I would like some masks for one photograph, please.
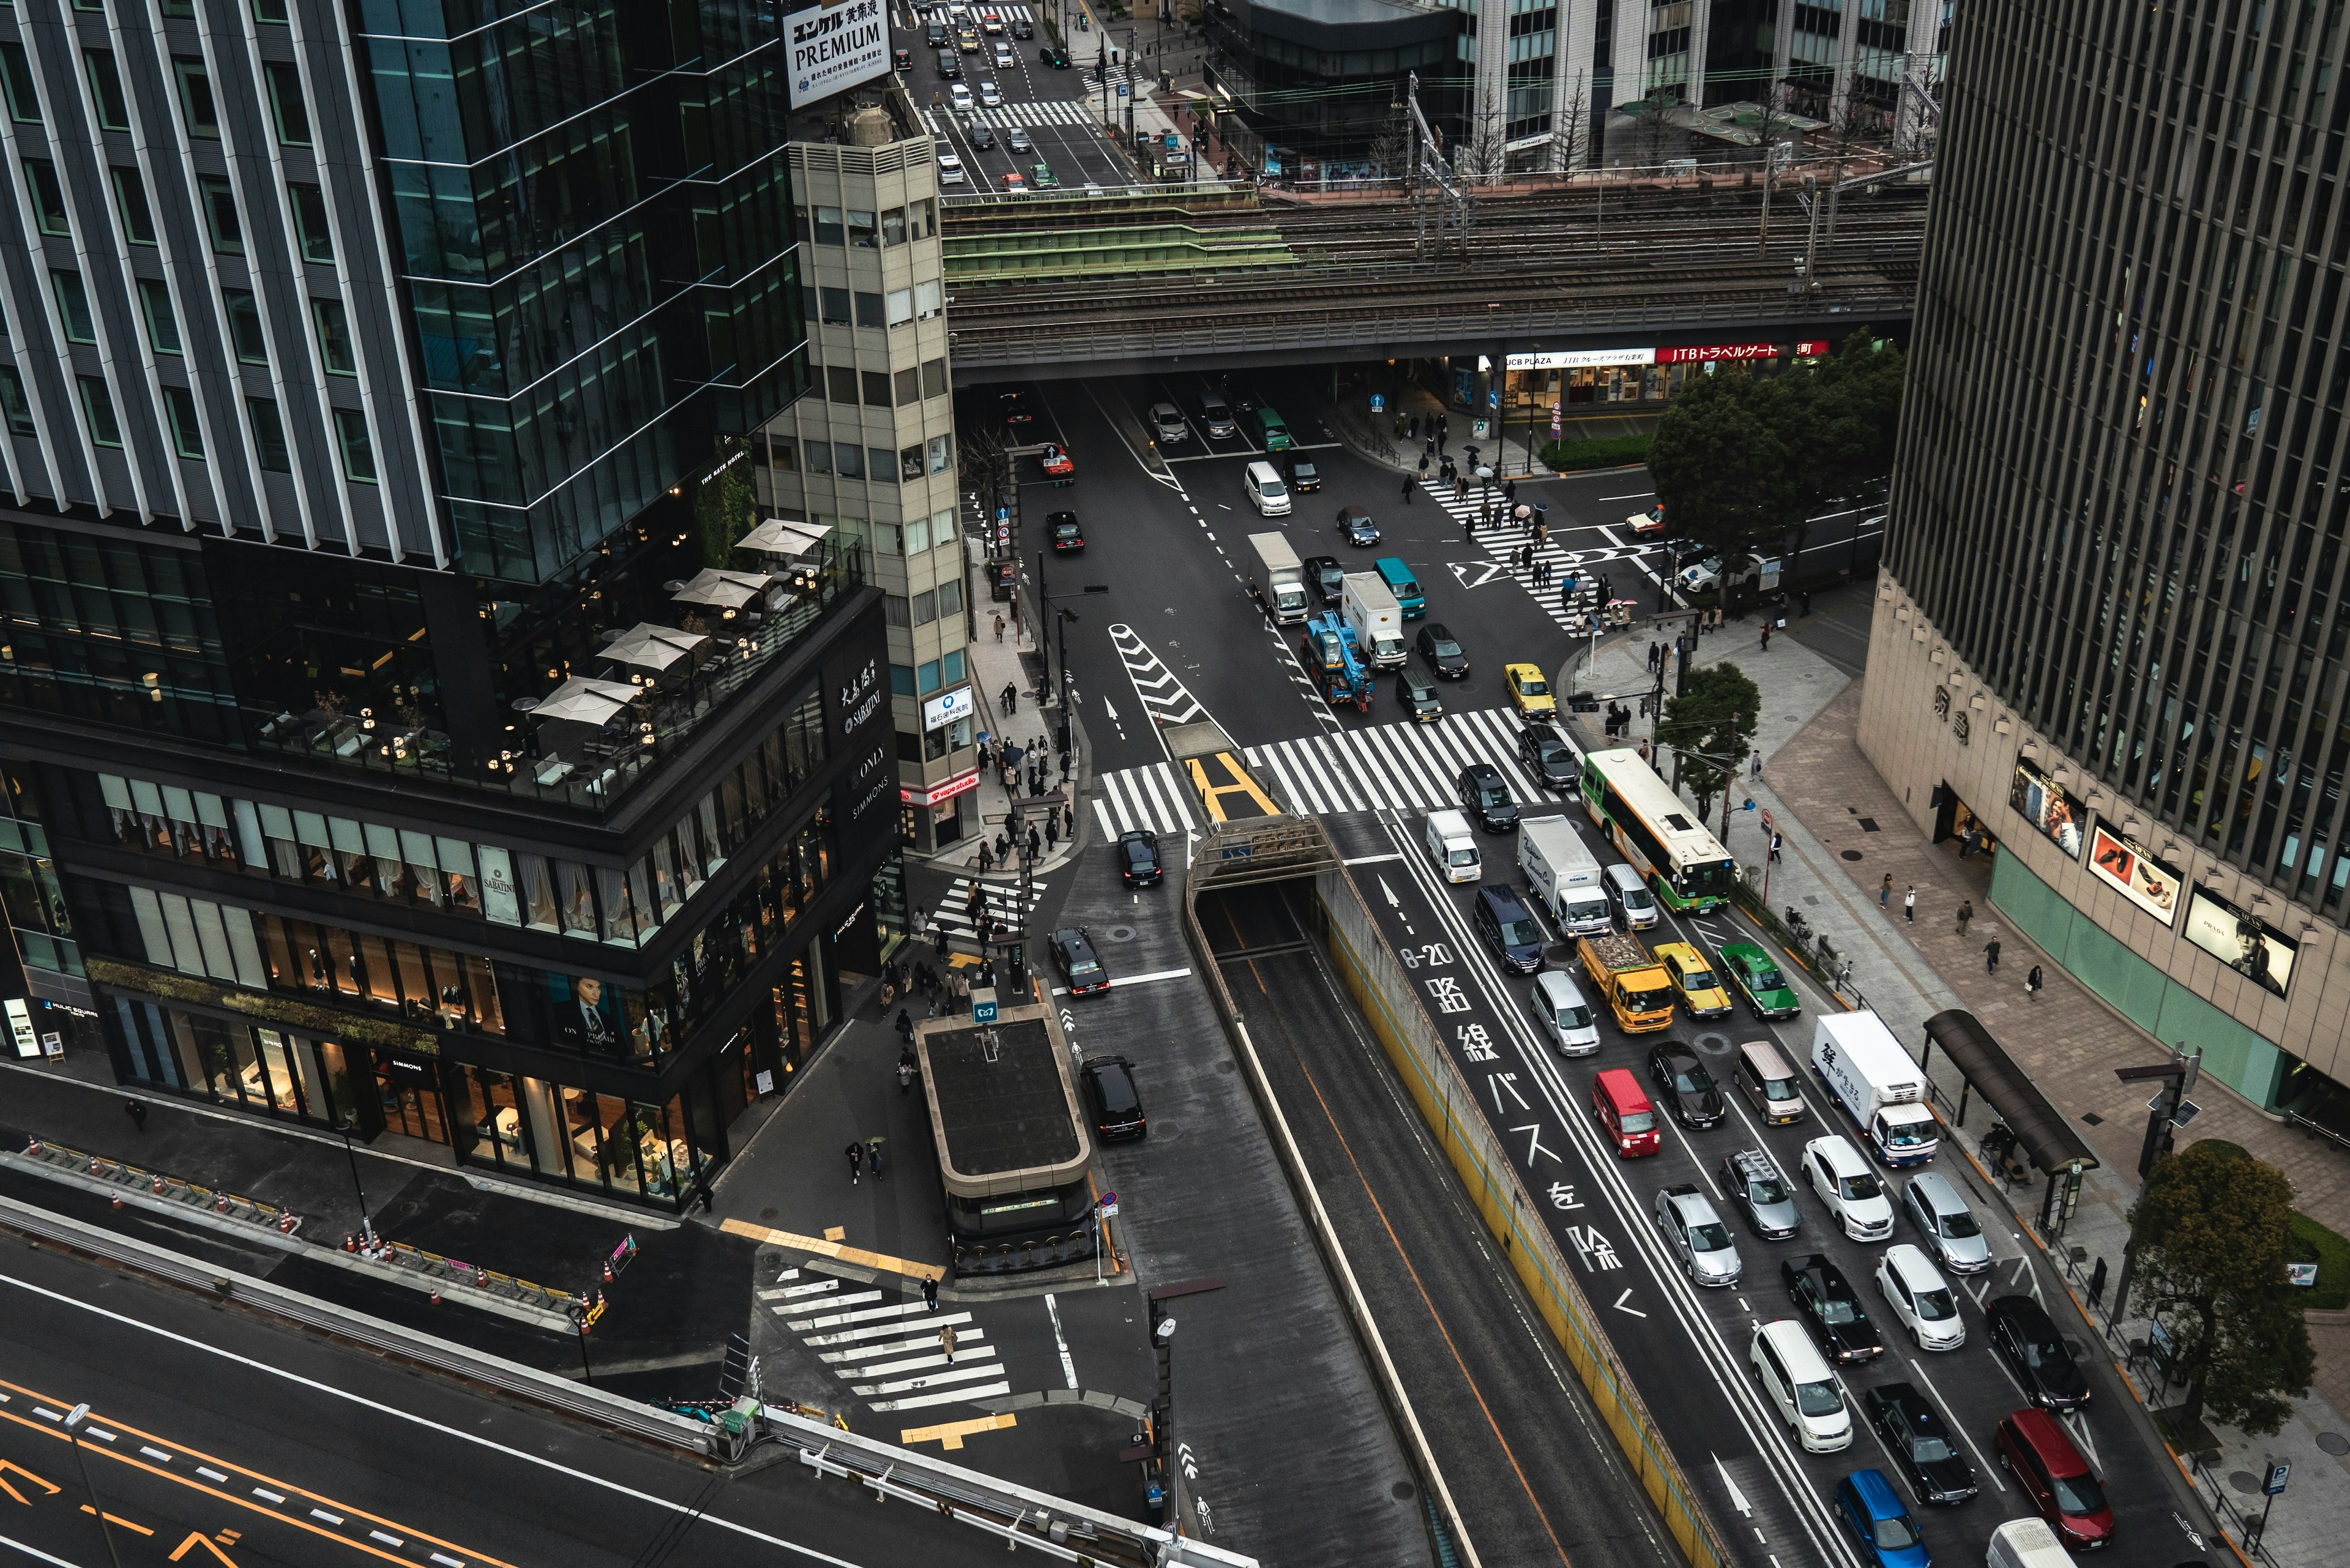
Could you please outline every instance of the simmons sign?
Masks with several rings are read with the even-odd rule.
[[[785,18],[789,48],[790,103],[796,109],[888,73],[889,67],[889,27],[882,0],[846,0],[794,13]]]

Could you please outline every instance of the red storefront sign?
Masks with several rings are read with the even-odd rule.
[[[1813,358],[1828,356],[1832,351],[1832,346],[1827,340],[1806,340],[1797,342],[1794,347],[1794,354],[1800,358]]]
[[[1698,363],[1719,361],[1737,362],[1776,358],[1782,352],[1781,346],[1771,343],[1743,344],[1661,348],[1656,349],[1656,363],[1662,364]]]
[[[976,769],[926,790],[900,787],[901,804],[927,806],[939,805],[977,787],[979,777]]]

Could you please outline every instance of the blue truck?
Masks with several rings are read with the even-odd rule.
[[[1342,615],[1326,611],[1308,617],[1299,652],[1308,671],[1315,676],[1317,687],[1333,705],[1350,701],[1362,712],[1369,710],[1373,689],[1371,670]]]

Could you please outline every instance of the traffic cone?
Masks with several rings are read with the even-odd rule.
[[[122,1199],[119,1193],[111,1198],[111,1207],[119,1210],[124,1206]]]
[[[615,1276],[608,1259],[602,1264],[602,1278],[604,1282],[613,1282]]]
[[[430,1292],[430,1303],[436,1306],[442,1303],[442,1298],[436,1285]]]

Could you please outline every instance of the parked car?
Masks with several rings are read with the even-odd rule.
[[[1909,1179],[1903,1194],[1903,1211],[1925,1238],[1925,1245],[1945,1271],[1960,1274],[1972,1274],[1989,1269],[1991,1259],[1981,1227],[1960,1193],[1948,1179],[1938,1172],[1926,1171]]]
[[[1130,829],[1121,834],[1118,841],[1118,861],[1122,882],[1128,887],[1157,886],[1164,880],[1157,835],[1147,829]]]
[[[1720,949],[1721,969],[1731,985],[1758,1019],[1773,1020],[1796,1016],[1801,1009],[1796,994],[1787,984],[1783,971],[1761,947],[1752,944],[1733,943]]]
[[[1302,564],[1309,581],[1315,585],[1326,607],[1342,603],[1345,567],[1336,558],[1325,556],[1305,557]]]
[[[1992,1298],[1984,1308],[1991,1347],[2022,1387],[2029,1402],[2037,1408],[2064,1412],[2076,1409],[2090,1402],[2090,1390],[2072,1352],[2045,1310],[2029,1295],[2010,1294]]]
[[[1052,958],[1063,976],[1069,996],[1090,994],[1107,991],[1111,983],[1107,971],[1100,962],[1086,929],[1073,926],[1052,932],[1046,944]]]
[[[1685,1127],[1700,1130],[1713,1127],[1722,1119],[1726,1106],[1719,1085],[1690,1047],[1672,1040],[1652,1046],[1648,1054],[1649,1075],[1659,1090],[1662,1100]]]
[[[1148,1122],[1132,1075],[1132,1063],[1121,1055],[1089,1057],[1081,1065],[1080,1079],[1097,1137],[1106,1142],[1144,1138],[1147,1135]]]
[[[1381,535],[1371,514],[1358,506],[1347,505],[1337,509],[1336,531],[1348,545],[1358,546],[1377,545],[1381,540]]]
[[[1841,1136],[1829,1135],[1806,1143],[1803,1164],[1807,1181],[1848,1236],[1859,1241],[1883,1241],[1891,1235],[1893,1223],[1892,1207],[1879,1181],[1850,1142]]]
[[[1929,1504],[1955,1505],[1971,1499],[1979,1490],[1978,1478],[1932,1402],[1907,1382],[1874,1386],[1866,1391],[1862,1398],[1868,1418],[1918,1498]]]
[[[2002,1417],[1994,1431],[1993,1447],[2002,1467],[2014,1476],[2031,1506],[2051,1525],[2068,1546],[2087,1549],[2102,1548],[2113,1539],[2116,1520],[2098,1480],[2061,1425],[2045,1409],[2027,1408]]]
[[[1461,646],[1442,623],[1428,622],[1418,632],[1417,644],[1419,652],[1438,677],[1446,680],[1459,680],[1467,676],[1471,670],[1470,662]]]
[[[1555,732],[1544,726],[1531,726],[1521,731],[1519,740],[1520,758],[1538,782],[1548,788],[1563,791],[1574,788],[1579,774],[1579,763],[1574,752]]]
[[[1877,1568],[1929,1568],[1929,1557],[1919,1532],[1887,1478],[1879,1470],[1869,1469],[1854,1472],[1838,1482],[1834,1494],[1837,1516],[1860,1544],[1864,1560]]]
[[[1506,968],[1519,973],[1534,973],[1544,966],[1544,945],[1541,929],[1515,888],[1507,884],[1486,884],[1480,888],[1471,909],[1472,925]]]
[[[1793,1237],[1800,1228],[1800,1212],[1789,1189],[1767,1152],[1758,1147],[1731,1153],[1723,1158],[1717,1173],[1719,1183],[1759,1238],[1773,1241]]]
[[[1742,1262],[1728,1231],[1700,1188],[1693,1184],[1679,1184],[1660,1189],[1654,1199],[1655,1218],[1691,1282],[1703,1286],[1730,1286],[1737,1284],[1742,1273]]]
[[[1463,809],[1476,823],[1492,832],[1509,832],[1517,826],[1518,809],[1500,772],[1491,764],[1480,762],[1462,769],[1455,778],[1456,794]]]
[[[1878,1256],[1875,1282],[1896,1320],[1907,1329],[1919,1350],[1942,1351],[1958,1349],[1965,1344],[1966,1331],[1954,1293],[1925,1252],[1912,1243],[1896,1243]]]
[[[1810,1254],[1789,1259],[1782,1263],[1781,1278],[1807,1332],[1829,1359],[1842,1365],[1874,1360],[1883,1353],[1882,1339],[1856,1291],[1835,1263],[1825,1254]]]

